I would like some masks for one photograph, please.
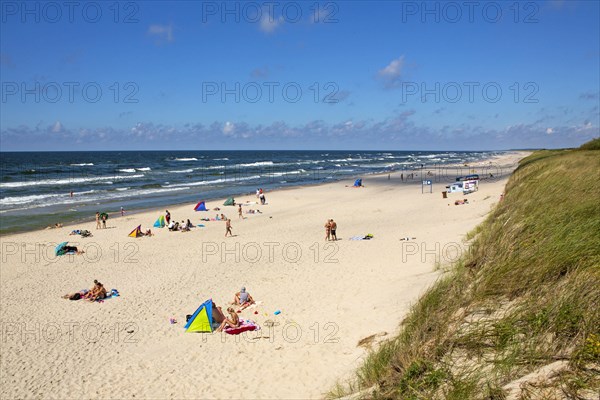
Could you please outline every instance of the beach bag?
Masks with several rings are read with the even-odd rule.
[[[81,299],[81,294],[78,292],[69,297],[69,300],[77,300]]]

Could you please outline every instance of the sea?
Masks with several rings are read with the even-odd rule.
[[[503,152],[367,151],[103,151],[87,152],[0,152],[0,234],[39,229],[57,223],[67,224],[93,219],[97,211],[117,215],[122,207],[129,213],[142,210],[252,193],[259,187],[267,191],[285,187],[311,185],[346,179],[364,178],[369,175],[394,171],[420,171],[450,164],[462,165],[479,161]]]

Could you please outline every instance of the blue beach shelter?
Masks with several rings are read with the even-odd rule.
[[[59,244],[58,244],[55,249],[55,254],[56,256],[60,256],[66,254],[66,247],[68,242],[63,242]]]
[[[191,317],[187,322],[184,328],[185,328],[186,332],[213,332],[212,321],[212,299],[208,299],[208,300],[201,304]]]
[[[194,208],[195,211],[208,211],[207,209],[204,201],[202,201],[198,203],[197,204]]]

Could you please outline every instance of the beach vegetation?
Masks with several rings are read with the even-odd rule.
[[[342,397],[388,399],[503,399],[511,394],[523,399],[544,398],[596,398],[600,390],[600,162],[600,141],[596,139],[575,150],[541,150],[522,160],[506,185],[504,199],[497,204],[483,223],[466,236],[470,243],[469,250],[452,268],[440,268],[445,272],[412,307],[400,326],[398,334],[368,354],[349,384],[338,384],[328,397]]]

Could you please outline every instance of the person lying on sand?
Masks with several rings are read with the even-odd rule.
[[[234,299],[233,305],[241,305],[240,309],[242,310],[246,308],[255,303],[251,295],[247,292],[245,287],[242,287],[240,291],[235,294]]]
[[[88,292],[90,292],[86,289],[83,289],[83,290],[73,293],[69,293],[62,296],[62,298],[72,300],[78,300],[85,297]]]
[[[63,224],[59,223],[55,223],[57,224],[47,226],[45,229],[62,228],[63,226]]]
[[[75,246],[64,246],[65,254],[72,253],[74,253],[78,255],[85,253],[83,250],[77,250],[79,249]]]
[[[235,311],[231,306],[227,310],[229,314],[229,317],[226,317],[216,331],[218,332],[222,332],[226,327],[237,328],[240,324],[239,317]]]
[[[144,234],[144,236],[153,236],[153,234],[151,230],[152,229],[147,229]]]

